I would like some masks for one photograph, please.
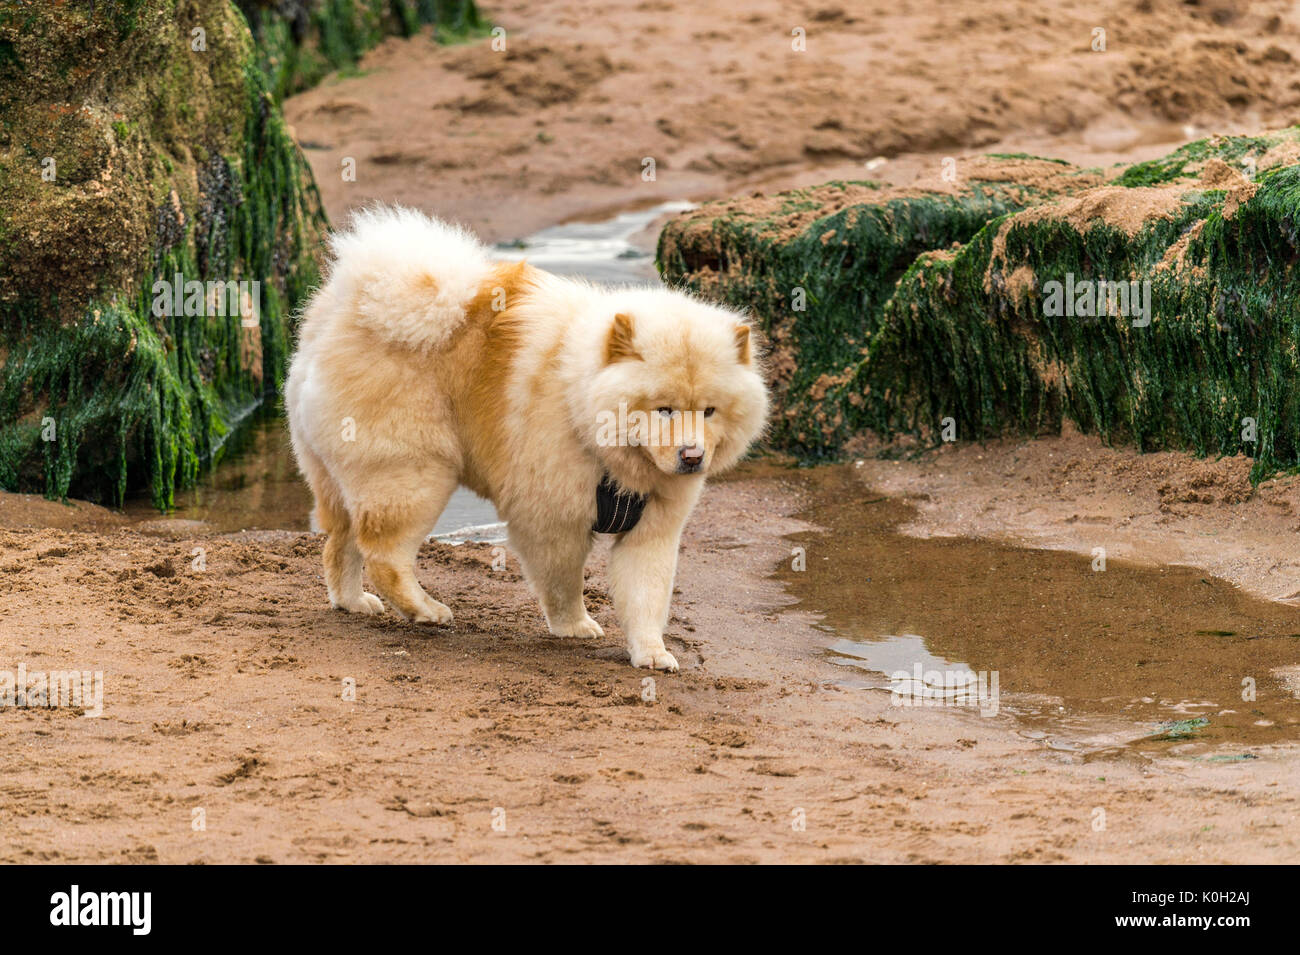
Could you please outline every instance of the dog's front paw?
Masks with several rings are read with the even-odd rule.
[[[439,625],[452,623],[453,613],[447,606],[438,601],[427,597],[423,602],[419,611],[411,618],[414,623],[427,623]]]
[[[603,627],[588,614],[584,613],[581,619],[574,622],[548,622],[548,628],[551,634],[558,637],[593,638],[604,637]]]
[[[384,613],[384,606],[379,596],[363,591],[357,598],[347,601],[331,601],[334,608],[365,615],[376,615]]]
[[[675,672],[679,671],[679,663],[663,646],[647,648],[633,648],[629,650],[632,666],[639,668],[647,668]]]

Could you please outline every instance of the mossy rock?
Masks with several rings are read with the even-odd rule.
[[[328,72],[353,68],[363,54],[389,35],[412,36],[425,26],[433,25],[433,36],[439,43],[451,43],[485,35],[491,27],[481,16],[474,0],[235,0],[250,23],[259,53],[259,62],[277,99],[316,85]]]
[[[240,416],[277,390],[286,371],[292,308],[318,280],[321,242],[327,225],[309,169],[289,136],[264,78],[247,24],[229,0],[120,0],[116,3],[14,6],[0,8],[0,487],[117,503],[130,491],[147,488],[157,506],[169,507],[176,489],[192,481]],[[256,308],[241,315],[207,303],[196,316],[155,308],[155,283],[180,273],[186,281],[261,284]]]
[[[1300,465],[1300,393],[1290,386],[1299,374],[1300,302],[1295,266],[1300,232],[1300,129],[1260,137],[1215,137],[1186,146],[1170,157],[1105,173],[1085,188],[1043,190],[1022,208],[995,212],[952,247],[938,241],[912,255],[916,237],[907,229],[891,236],[856,236],[844,252],[817,255],[808,238],[851,210],[835,208],[777,242],[750,241],[728,269],[694,256],[662,257],[699,226],[704,207],[671,224],[661,240],[661,259],[667,276],[731,303],[755,308],[766,328],[776,332],[778,393],[791,365],[774,437],[778,445],[804,455],[834,454],[863,432],[933,442],[944,437],[945,423],[958,439],[1058,432],[1063,420],[1142,450],[1183,449],[1197,454],[1247,454],[1256,458],[1255,476]],[[779,296],[754,294],[755,276],[769,289],[788,289],[829,267],[834,286],[804,313],[793,313]],[[860,330],[851,362],[834,342],[848,329]],[[732,235],[749,221],[742,215],[709,228]],[[880,260],[907,261],[882,284]],[[919,199],[933,208],[949,208],[951,200]],[[887,203],[863,203],[879,216]]]
[[[660,236],[657,264],[667,281],[755,312],[771,345],[770,357],[777,405],[772,438],[778,445],[810,454],[833,453],[839,439],[826,431],[824,393],[830,382],[857,366],[876,331],[894,285],[922,252],[964,243],[992,219],[1058,195],[1075,193],[1103,182],[1100,173],[1034,157],[983,157],[962,164],[953,182],[941,176],[905,189],[887,188],[871,182],[834,182],[811,189],[707,203],[671,221]]]

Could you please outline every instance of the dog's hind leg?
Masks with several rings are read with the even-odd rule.
[[[603,629],[586,611],[583,597],[584,565],[592,544],[592,536],[588,526],[582,524],[559,533],[554,526],[545,530],[533,530],[515,519],[508,523],[509,544],[519,558],[526,577],[541,603],[550,633],[557,636],[580,637],[603,637]]]
[[[383,613],[383,603],[378,597],[362,590],[362,556],[357,544],[354,530],[339,488],[320,460],[304,449],[299,449],[298,457],[303,471],[313,491],[316,504],[315,514],[318,527],[328,535],[323,554],[324,571],[331,607],[366,614]]]
[[[382,493],[367,494],[363,489],[351,511],[367,575],[379,593],[404,617],[418,623],[451,623],[452,610],[427,594],[415,577],[415,560],[421,545],[432,530],[458,483],[456,472],[448,467],[435,467],[421,473],[384,474]]]
[[[332,607],[367,614],[383,613],[383,602],[375,595],[364,591],[362,584],[362,557],[347,511],[341,507],[330,513],[328,520],[334,522],[324,549],[325,576]],[[327,526],[327,520],[318,510],[318,520],[324,530]]]

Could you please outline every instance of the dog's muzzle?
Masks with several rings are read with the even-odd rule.
[[[678,454],[677,473],[682,474],[697,473],[702,470],[705,451],[701,448],[692,446],[680,448]]]

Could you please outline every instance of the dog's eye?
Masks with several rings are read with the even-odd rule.
[[[672,416],[673,411],[671,407],[664,406],[657,409],[658,413],[666,417]]]
[[[704,411],[704,417],[708,418],[712,416],[715,411],[715,407],[707,407]]]

